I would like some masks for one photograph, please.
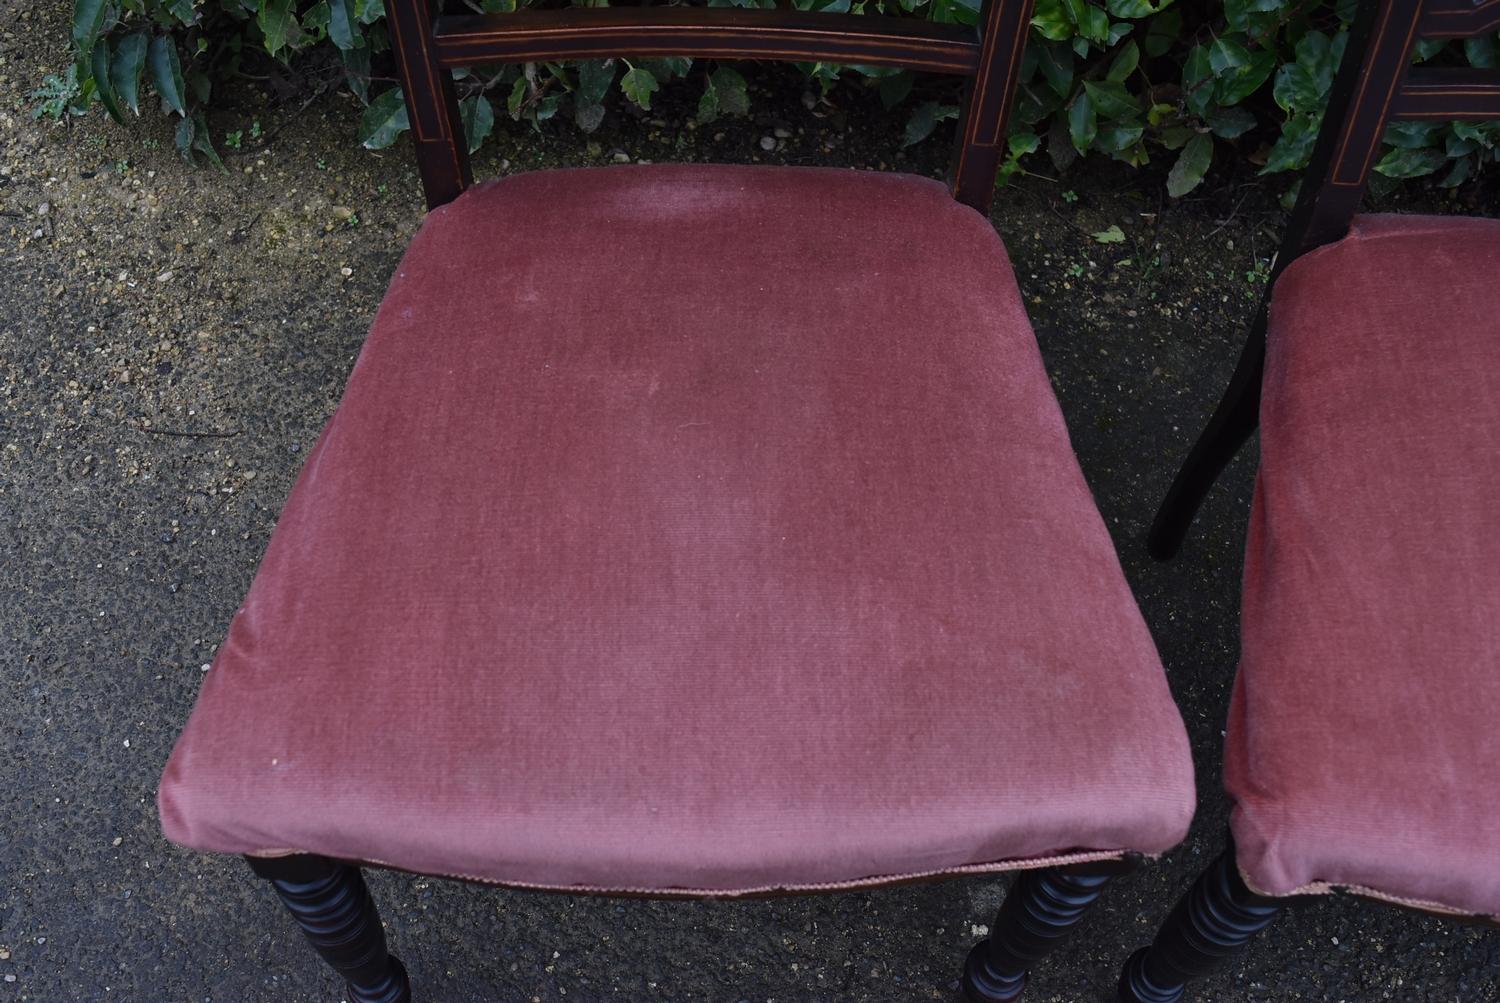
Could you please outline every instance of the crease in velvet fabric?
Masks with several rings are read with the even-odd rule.
[[[1299,258],[1280,278],[1274,291],[1261,412],[1261,458],[1247,547],[1241,660],[1228,731],[1225,773],[1239,864],[1250,886],[1276,896],[1343,885],[1393,900],[1476,914],[1500,914],[1500,577],[1500,271],[1500,220],[1369,215],[1357,219],[1348,238]]]
[[[1156,654],[1072,452],[1004,251],[989,222],[924,178],[825,170],[666,166],[533,173],[479,186],[428,217],[397,270],[338,409],[284,508],[265,558],[163,777],[159,805],[168,837],[201,850],[256,853],[295,849],[513,884],[571,888],[737,891],[826,886],[1040,860],[1078,851],[1162,853],[1184,836],[1194,792],[1185,735]]]

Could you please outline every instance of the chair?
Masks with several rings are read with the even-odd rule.
[[[1500,219],[1355,214],[1387,121],[1500,117],[1500,71],[1409,67],[1418,38],[1475,36],[1500,28],[1500,1],[1383,0],[1364,5],[1351,33],[1317,146],[1257,320],[1229,390],[1173,485],[1152,529],[1151,549],[1163,558],[1173,555],[1208,485],[1260,420],[1261,454],[1248,537],[1242,615],[1242,649],[1226,733],[1225,784],[1233,802],[1230,843],[1171,913],[1151,947],[1133,955],[1121,976],[1120,997],[1131,1003],[1170,1003],[1183,997],[1186,984],[1245,946],[1289,902],[1340,890],[1416,909],[1493,922],[1500,907],[1500,568]]]
[[[1023,870],[988,939],[970,954],[963,985],[976,1003],[1007,1001],[1123,865],[1177,844],[1193,812],[1192,774],[1183,724],[1066,436],[1004,249],[986,218],[1030,5],[999,0],[984,7],[981,30],[786,10],[615,8],[430,19],[421,0],[387,4],[430,212],[397,269],[338,409],[309,457],[164,774],[158,803],[166,836],[193,849],[246,855],[361,1003],[411,998],[358,869],[364,865],[565,893],[719,896],[833,891],[936,876]],[[912,176],[815,169],[680,165],[544,171],[471,186],[449,71],[463,62],[671,53],[900,65],[970,77],[951,188]]]

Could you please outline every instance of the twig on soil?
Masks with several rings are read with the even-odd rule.
[[[160,429],[140,427],[139,430],[148,434],[152,434],[190,438],[232,438],[242,433],[241,428],[226,432],[216,431],[199,431]]]
[[[1209,236],[1213,236],[1222,230],[1235,220],[1241,207],[1253,192],[1247,192],[1238,201],[1234,206],[1229,215],[1224,219],[1217,221],[1214,230],[1210,231]]]

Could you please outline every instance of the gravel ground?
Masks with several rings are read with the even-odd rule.
[[[339,999],[338,988],[241,862],[182,852],[160,838],[153,801],[158,775],[227,622],[244,592],[305,451],[332,410],[394,263],[420,218],[419,190],[405,147],[370,155],[351,140],[357,108],[339,95],[281,106],[250,94],[215,124],[216,133],[263,122],[262,139],[226,159],[227,172],[187,169],[154,115],[128,133],[94,116],[67,126],[33,122],[25,94],[64,59],[66,5],[0,5],[0,665],[0,733],[7,770],[0,806],[0,1001],[306,1001]],[[1159,646],[1195,745],[1202,805],[1189,841],[1162,861],[1118,882],[1078,935],[1035,974],[1029,1000],[1103,1000],[1118,967],[1221,844],[1227,808],[1218,784],[1222,728],[1236,649],[1237,579],[1254,455],[1236,461],[1176,564],[1153,565],[1140,539],[1174,466],[1226,378],[1281,217],[1254,179],[1215,178],[1211,193],[1167,206],[1154,183],[1093,163],[1058,182],[1030,177],[1001,197],[993,219],[1008,242],[1079,453]],[[598,900],[509,892],[388,873],[371,877],[396,947],[427,1000],[951,1001],[960,961],[999,901],[1005,882],[985,878],[813,898],[703,903]],[[1338,898],[1289,913],[1198,996],[1201,1000],[1500,1000],[1500,937],[1493,932]],[[896,128],[867,100],[820,118],[803,108],[793,76],[768,74],[756,107],[792,108],[795,116],[689,128],[690,97],[665,95],[657,119],[615,114],[594,139],[508,127],[476,164],[481,176],[564,162],[684,158],[845,164],[938,172],[946,149],[942,137],[901,155]],[[1100,245],[1091,234],[1120,225],[1126,242]]]

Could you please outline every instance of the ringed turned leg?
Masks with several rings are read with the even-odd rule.
[[[346,980],[351,1003],[410,1003],[411,993],[407,975],[399,960],[388,953],[384,931],[372,898],[358,868],[320,856],[303,854],[273,858],[246,858],[255,874],[268,880],[312,946]]]
[[[1213,971],[1229,958],[1245,948],[1254,935],[1269,925],[1284,905],[1284,900],[1259,895],[1246,886],[1236,866],[1232,845],[1205,870],[1171,912],[1150,947],[1140,949],[1127,960],[1121,975],[1119,994],[1120,1003],[1176,1003],[1184,997],[1187,983]]]
[[[962,981],[964,997],[970,1003],[1010,1003],[1021,995],[1030,968],[1061,944],[1099,896],[1108,881],[1127,868],[1119,861],[1110,861],[1021,872],[1001,906],[989,938],[976,944],[968,956]]]

